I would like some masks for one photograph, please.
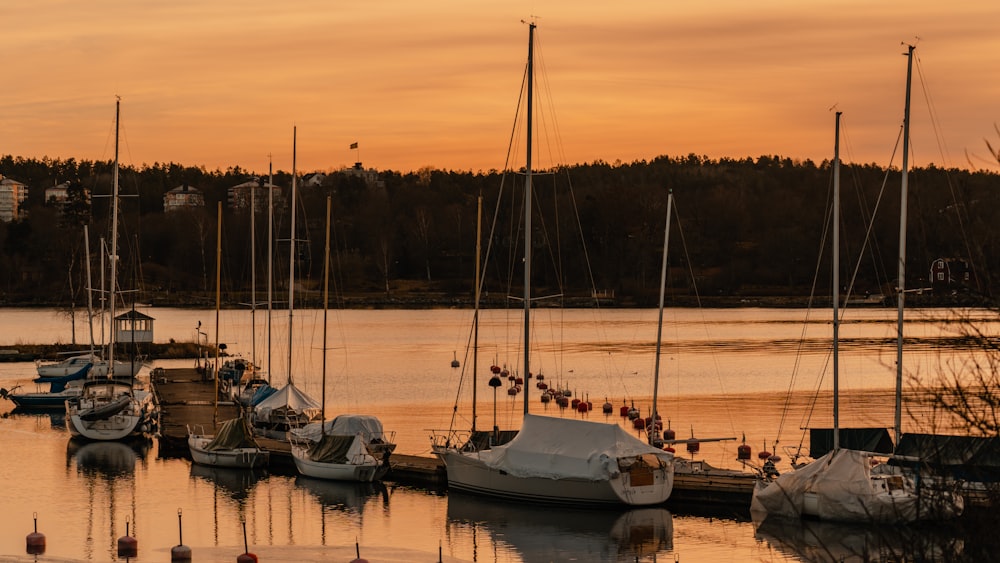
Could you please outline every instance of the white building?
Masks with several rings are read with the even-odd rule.
[[[203,208],[205,205],[204,196],[200,190],[186,184],[182,184],[164,194],[164,212],[168,212],[185,209],[190,209]]]
[[[252,198],[254,207],[257,213],[266,211],[268,204],[268,190],[274,190],[274,201],[276,206],[280,207],[283,200],[282,192],[275,185],[255,179],[228,188],[228,200],[230,208],[234,210],[249,210]]]
[[[6,177],[0,174],[0,221],[8,222],[20,219],[24,216],[24,212],[21,208],[24,201],[27,199],[28,189],[27,185]]]

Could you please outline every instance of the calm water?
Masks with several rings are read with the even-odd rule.
[[[363,556],[378,561],[437,561],[439,549],[445,561],[507,562],[560,561],[773,561],[823,560],[815,546],[843,545],[842,550],[873,544],[872,531],[816,525],[791,529],[755,529],[742,506],[708,512],[689,507],[612,511],[572,510],[512,505],[402,486],[367,487],[310,480],[294,476],[241,473],[193,466],[186,460],[160,457],[155,441],[133,445],[71,443],[60,416],[10,414],[10,402],[0,403],[0,475],[4,488],[0,559],[20,558],[36,512],[49,549],[38,561],[111,561],[128,522],[139,542],[139,561],[168,560],[170,547],[178,543],[178,509],[182,511],[183,543],[192,547],[196,561],[233,561],[243,550],[241,520],[246,522],[248,543],[263,561],[351,560],[358,541]],[[806,322],[805,310],[669,310],[665,318],[659,409],[680,437],[745,437],[755,450],[780,439],[779,450],[798,445],[811,405],[812,389],[830,387],[821,376],[827,366],[830,328],[825,315]],[[377,415],[395,435],[401,453],[428,455],[431,430],[448,429],[457,397],[459,428],[471,425],[471,359],[464,356],[472,312],[459,310],[331,312],[326,391],[328,416],[353,411]],[[656,328],[656,310],[542,310],[534,314],[533,370],[595,402],[632,403],[648,412],[651,394]],[[855,310],[842,330],[843,424],[888,426],[892,421],[891,389],[894,379],[894,310]],[[908,326],[907,372],[925,378],[970,359],[970,352],[947,347],[958,329],[944,312],[917,311]],[[69,321],[52,311],[7,309],[0,312],[0,347],[16,348],[18,343],[70,341]],[[294,381],[317,399],[321,395],[322,350],[321,311],[296,312],[292,361]],[[520,314],[487,310],[480,323],[480,375],[494,362],[520,370]],[[252,335],[249,311],[223,311],[218,336],[229,350],[268,366],[264,313],[257,312],[258,335]],[[215,342],[215,312],[151,308],[157,341],[194,341],[198,320],[209,341]],[[479,376],[477,425],[492,427],[494,406],[500,427],[517,427],[522,397],[496,396]],[[288,378],[287,317],[275,313],[269,366],[273,381],[280,384]],[[700,457],[720,466],[735,467],[735,442],[704,443]],[[32,364],[0,364],[0,387],[31,383]],[[830,424],[829,395],[824,393],[814,409],[812,425]],[[531,410],[557,416],[585,416],[538,403],[532,388]],[[979,328],[996,333],[994,320],[976,312]],[[917,411],[903,426],[919,429],[928,419]],[[193,359],[158,363],[164,367],[189,366]],[[464,368],[448,367],[455,353]],[[87,333],[78,325],[78,341],[84,342]],[[599,409],[587,418],[605,420]],[[785,409],[788,389],[796,391]]]

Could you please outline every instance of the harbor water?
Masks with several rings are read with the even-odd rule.
[[[358,554],[372,561],[734,561],[851,560],[850,552],[894,543],[870,529],[812,523],[789,526],[754,526],[747,506],[667,506],[614,510],[573,509],[508,503],[390,481],[375,486],[318,481],[294,475],[243,472],[192,465],[187,459],[162,455],[156,440],[122,443],[87,443],[70,440],[62,413],[20,413],[0,399],[0,478],[4,484],[0,537],[0,561],[118,561],[117,539],[128,532],[138,540],[138,561],[169,560],[171,548],[183,540],[199,562],[233,561],[247,547],[263,561],[351,561]],[[803,310],[737,309],[715,310],[670,309],[665,316],[658,410],[679,438],[735,438],[703,444],[695,456],[717,466],[740,470],[735,448],[745,439],[756,452],[766,446],[787,458],[802,441],[804,427],[830,425],[829,320]],[[476,389],[476,427],[518,428],[524,397],[486,386],[490,364],[521,372],[520,312],[484,311],[480,319],[478,371],[466,351],[473,313],[465,310],[331,310],[325,385],[327,418],[347,413],[374,414],[394,433],[399,453],[429,456],[432,432],[473,426],[472,397]],[[594,403],[595,411],[585,414],[540,403],[536,387],[527,384],[531,412],[619,423],[618,406],[633,404],[648,415],[652,396],[657,310],[539,310],[533,316],[531,373]],[[844,426],[892,426],[896,312],[883,309],[852,310],[841,330],[841,421]],[[265,311],[222,311],[217,335],[229,353],[253,360],[280,386],[290,377],[318,401],[323,394],[322,311],[297,311],[292,343],[288,337],[286,311],[274,311],[269,339]],[[988,333],[998,327],[987,312],[916,311],[907,325],[906,369],[908,385],[966,365],[978,353],[956,344],[966,318]],[[16,349],[18,344],[71,342],[68,319],[52,310],[6,309],[0,327],[0,349]],[[155,319],[154,340],[216,342],[215,310],[145,309]],[[32,387],[33,363],[0,363],[0,388]],[[38,529],[48,539],[44,556],[25,556],[25,536],[32,531],[36,514]],[[912,407],[904,413],[904,430],[923,430],[936,416]],[[964,539],[950,532],[934,534],[942,554]],[[190,367],[196,359],[153,362],[157,367]],[[605,400],[616,406],[611,417],[600,413]],[[89,337],[78,321],[78,344]]]

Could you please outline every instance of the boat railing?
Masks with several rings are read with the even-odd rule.
[[[447,430],[431,430],[432,447],[438,449],[464,449],[470,442],[471,431]]]

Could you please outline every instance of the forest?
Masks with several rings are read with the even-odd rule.
[[[228,189],[253,179],[266,186],[268,176],[234,167],[224,171],[157,163],[120,169],[119,282],[141,303],[199,307],[215,305],[218,210],[221,203],[221,294],[226,307],[265,301],[270,270],[274,296],[287,291],[288,267],[294,262],[303,300],[317,304],[322,280],[326,198],[332,199],[331,291],[341,306],[469,306],[475,288],[477,233],[480,229],[484,306],[499,306],[522,292],[524,173],[446,171],[427,168],[411,172],[377,171],[377,182],[346,170],[298,179],[297,226],[294,236],[290,233],[291,172],[273,174],[276,204],[270,219],[266,204],[256,212],[233,207]],[[829,296],[832,165],[772,156],[715,160],[693,155],[624,163],[593,162],[537,172],[532,177],[532,293],[579,306],[597,295],[613,306],[654,306],[658,300],[668,192],[674,195],[674,211],[669,244],[668,292],[672,303],[750,304],[784,298],[799,303],[812,294]],[[23,219],[0,224],[0,306],[64,306],[86,303],[86,255],[91,256],[91,287],[100,287],[102,244],[109,236],[113,163],[9,156],[0,156],[0,174],[30,186]],[[993,294],[991,271],[1000,271],[1000,174],[930,166],[909,171],[906,287],[927,304],[981,304]],[[890,302],[896,286],[901,172],[871,164],[842,164],[841,289],[852,296],[883,295]],[[968,280],[935,288],[930,277],[931,262],[938,258],[966,260],[972,272]],[[204,193],[205,207],[164,212],[164,193],[185,184]],[[60,205],[45,201],[44,188],[68,181],[68,201]],[[83,226],[88,225],[90,249],[84,247]],[[483,200],[481,221],[477,219],[477,200]],[[268,198],[262,187],[254,197]]]

